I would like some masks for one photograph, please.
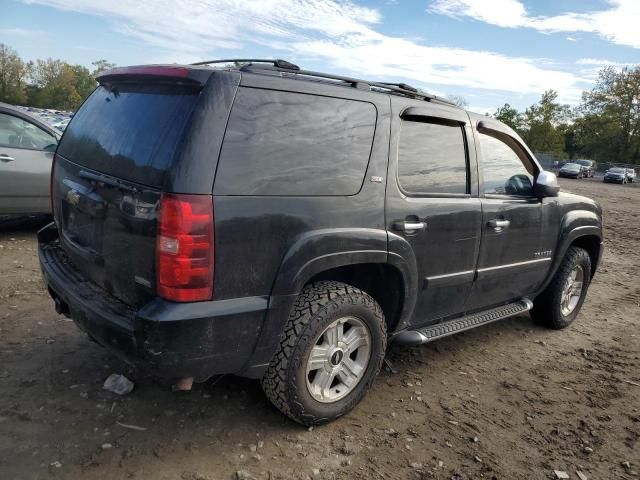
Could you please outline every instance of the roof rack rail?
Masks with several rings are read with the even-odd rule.
[[[313,71],[299,69],[295,71],[289,71],[290,74],[341,81],[355,88],[361,89],[365,86],[369,87],[369,90],[381,90],[391,92],[418,99],[427,101],[431,101],[452,106],[458,106],[454,103],[444,98],[421,91],[416,88],[404,83],[391,83],[370,81],[356,78]],[[284,70],[274,64],[274,67],[263,65],[247,65],[240,68],[243,70],[249,70],[253,68],[263,69]]]
[[[205,65],[217,63],[265,63],[274,65],[275,67],[287,70],[292,70],[296,71],[301,70],[299,66],[285,60],[279,59],[223,59],[221,60],[213,60],[197,62],[190,64],[193,65]]]
[[[405,83],[397,83],[385,82],[379,82],[383,84],[383,85],[396,86],[405,90],[406,90],[418,93],[419,91],[418,89],[412,86]]]
[[[335,80],[348,84],[352,87],[360,89],[377,90],[381,90],[427,101],[433,101],[447,105],[456,106],[456,104],[444,98],[424,92],[405,83],[397,83],[369,81],[345,76],[336,75],[313,71],[303,70],[297,65],[282,59],[224,59],[220,60],[212,60],[193,63],[190,65],[206,65],[218,63],[245,63],[246,65],[241,66],[241,70],[249,70],[254,68],[263,69],[268,69],[285,72],[291,74],[300,75],[310,77]],[[255,64],[270,64],[268,65],[253,65]]]

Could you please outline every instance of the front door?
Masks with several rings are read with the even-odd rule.
[[[551,252],[543,250],[543,208],[549,208],[534,195],[533,186],[538,167],[529,157],[526,151],[515,138],[491,129],[479,129],[476,134],[479,145],[480,190],[483,214],[482,238],[477,268],[477,278],[467,304],[467,311],[489,307],[532,294],[544,279],[551,265]]]
[[[466,114],[458,109],[427,104],[416,109],[401,104],[395,107],[396,120],[392,124],[392,140],[387,187],[386,216],[390,235],[399,236],[407,243],[405,258],[414,257],[418,278],[417,300],[411,321],[412,326],[423,325],[462,312],[473,282],[479,245],[482,211],[477,192],[477,173],[473,143]]]
[[[50,211],[49,193],[50,175],[53,152],[57,141],[54,137],[37,126],[16,116],[0,112],[0,214],[44,213]]]

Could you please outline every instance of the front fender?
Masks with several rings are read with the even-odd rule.
[[[560,232],[552,265],[540,289],[541,293],[551,281],[562,261],[568,249],[575,240],[581,237],[588,236],[594,236],[599,238],[601,242],[603,237],[601,219],[597,213],[589,210],[574,210],[567,213],[563,218],[561,224]],[[593,265],[594,270],[598,265]]]

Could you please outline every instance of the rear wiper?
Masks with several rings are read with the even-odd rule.
[[[78,173],[79,177],[80,177],[88,180],[124,190],[135,193],[140,191],[136,188],[126,184],[119,180],[109,176],[102,174],[94,173],[82,170]]]

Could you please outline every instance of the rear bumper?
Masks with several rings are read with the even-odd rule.
[[[203,381],[216,374],[239,373],[254,377],[261,376],[268,364],[263,355],[255,355],[266,346],[276,344],[278,337],[277,329],[267,328],[265,333],[262,329],[270,304],[277,304],[269,296],[240,298],[207,302],[173,303],[157,298],[138,310],[124,304],[84,278],[72,265],[59,245],[55,225],[51,224],[38,232],[40,267],[49,292],[56,303],[56,309],[73,319],[77,326],[100,344],[122,359],[164,381],[174,381],[181,378],[194,377],[195,381]],[[280,309],[271,307],[272,321]]]

